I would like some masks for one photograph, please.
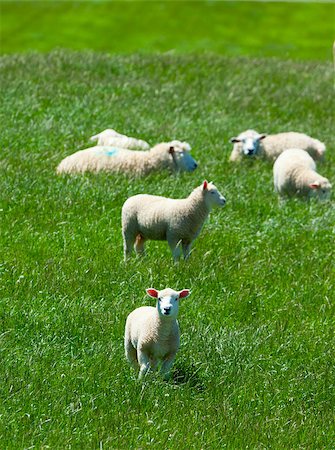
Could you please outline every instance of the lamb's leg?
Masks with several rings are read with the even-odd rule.
[[[189,242],[183,241],[182,244],[183,253],[185,261],[187,258],[188,260],[189,254],[190,256],[191,245],[193,245]]]
[[[137,353],[137,357],[140,367],[140,369],[138,378],[141,379],[146,375],[150,368],[150,361],[147,355],[141,351],[139,349]]]
[[[181,240],[177,239],[175,236],[167,235],[167,238],[168,244],[172,252],[175,263],[180,258],[181,254]]]
[[[123,237],[124,255],[124,260],[126,261],[130,256],[132,252],[134,245],[136,237],[137,236],[130,235],[132,236],[127,235],[127,233],[123,233]]]
[[[125,351],[126,357],[130,365],[137,371],[139,367],[139,365],[137,359],[137,352],[136,350],[131,343],[132,342],[126,342],[125,345]]]
[[[136,254],[141,255],[143,255],[145,251],[144,245],[145,241],[145,239],[139,234],[138,234],[135,241],[135,246],[134,246]]]
[[[161,367],[161,372],[165,380],[169,379],[170,377],[170,371],[174,361],[175,357],[175,353],[168,355],[164,360]]]

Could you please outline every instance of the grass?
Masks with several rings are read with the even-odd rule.
[[[68,48],[75,50],[90,49],[113,53],[125,53],[140,52],[144,53],[161,52],[183,53],[192,52],[212,52],[232,56],[248,55],[253,56],[275,56],[283,58],[330,60],[332,56],[332,46],[335,29],[334,25],[335,5],[331,3],[318,3],[224,2],[182,1],[154,2],[93,1],[85,2],[49,1],[2,1],[0,7],[1,20],[0,53],[9,53],[36,50],[47,52],[57,47]]]
[[[328,144],[328,155],[319,172],[335,180],[335,162],[332,121],[333,101],[331,64],[212,56],[111,56],[86,52],[55,51],[46,55],[32,54],[1,57],[1,125],[2,147],[0,160],[1,212],[0,256],[1,402],[0,448],[162,448],[181,449],[262,448],[332,448],[334,432],[333,412],[334,404],[334,200],[328,203],[290,201],[280,207],[273,191],[271,166],[263,161],[232,166],[228,162],[230,137],[249,127],[268,132],[294,129],[314,135]],[[127,197],[141,191],[183,198],[205,178],[213,180],[228,199],[225,209],[213,211],[197,241],[189,261],[174,265],[166,243],[150,242],[146,258],[123,265],[119,210]],[[88,145],[88,136],[110,126],[153,143],[173,138],[190,141],[199,166],[195,173],[176,176],[157,174],[141,180],[105,174],[57,178],[54,168],[63,157]],[[135,307],[153,302],[145,296],[145,287],[192,288],[192,295],[180,307],[182,343],[174,368],[174,379],[167,383],[153,375],[142,384],[137,382],[123,355],[123,332],[126,315]]]

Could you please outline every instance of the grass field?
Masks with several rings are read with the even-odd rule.
[[[240,2],[162,1],[136,1],[132,2],[116,1],[111,2],[105,1],[71,2],[65,1],[2,1],[0,5],[0,53],[20,52],[30,50],[49,51],[57,47],[68,48],[76,50],[89,49],[114,53],[157,52],[183,53],[188,52],[212,52],[233,56],[247,55],[252,56],[276,56],[282,58],[325,60],[331,59],[335,28],[334,22],[335,10],[335,3]]]
[[[280,207],[273,191],[271,165],[261,162],[229,165],[230,137],[251,126],[267,133],[292,129],[313,134],[328,144],[328,155],[319,172],[335,181],[335,163],[332,121],[333,102],[332,69],[331,63],[281,61],[277,59],[228,58],[216,56],[113,56],[91,53],[55,52],[1,57],[1,133],[0,182],[1,190],[0,277],[1,371],[0,448],[148,448],[193,449],[254,448],[332,448],[334,432],[334,200],[325,204],[292,200]],[[228,200],[225,209],[214,211],[199,237],[189,261],[174,265],[166,243],[150,242],[146,258],[123,265],[119,210],[127,197],[141,191],[183,198],[205,178],[214,181]],[[88,145],[88,136],[109,126],[155,143],[172,137],[189,141],[200,167],[192,174],[173,175],[157,174],[142,180],[110,175],[57,177],[54,168],[65,155]],[[142,384],[137,383],[123,356],[123,332],[126,315],[134,308],[152,302],[145,295],[145,287],[192,288],[192,295],[180,307],[182,343],[174,368],[174,379],[167,383],[152,375]]]

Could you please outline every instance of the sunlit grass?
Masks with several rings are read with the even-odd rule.
[[[57,52],[51,54],[2,57],[1,152],[0,256],[1,448],[49,447],[54,448],[247,448],[331,448],[334,431],[333,415],[334,397],[334,201],[325,204],[292,200],[281,206],[273,192],[271,164],[258,162],[233,166],[227,162],[231,147],[228,138],[251,126],[263,132],[294,130],[310,133],[327,144],[327,159],[318,169],[334,183],[334,169],[332,68],[330,64],[242,58],[232,59],[214,56],[181,56],[113,57],[91,53]],[[120,225],[120,209],[127,196],[143,192],[182,198],[205,179],[213,180],[228,200],[225,209],[214,210],[195,244],[189,261],[174,265],[166,243],[149,242],[146,257],[123,264]],[[89,136],[107,127],[154,142],[175,138],[191,142],[199,167],[195,173],[178,175],[156,174],[142,180],[104,174],[57,178],[55,168],[63,157],[88,145]],[[173,379],[167,383],[154,375],[141,384],[137,382],[123,355],[123,332],[126,315],[134,308],[152,302],[144,293],[148,286],[192,289],[192,295],[180,305],[181,347],[176,360]]]

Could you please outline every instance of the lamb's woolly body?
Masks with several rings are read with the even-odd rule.
[[[57,173],[66,173],[71,174],[89,172],[98,172],[102,171],[109,172],[130,174],[136,176],[143,176],[155,171],[167,169],[171,171],[175,170],[175,163],[171,155],[168,151],[171,143],[162,143],[157,145],[148,151],[136,151],[118,148],[97,146],[79,151],[65,158],[59,165],[57,169]],[[115,150],[111,156],[110,150]]]
[[[178,292],[168,288],[158,292],[154,289],[147,289],[149,295],[156,297],[157,301],[156,308],[148,306],[141,307],[136,309],[128,315],[126,322],[124,339],[125,353],[128,360],[135,370],[139,369],[139,378],[142,378],[150,368],[155,369],[160,361],[162,364],[161,372],[167,377],[179,347],[180,339],[180,333],[177,319],[179,303],[178,299],[189,295],[189,291],[185,290]],[[154,291],[154,295],[151,295],[148,291]],[[169,312],[164,311],[169,308]]]
[[[331,184],[329,183],[328,179],[320,175],[316,171],[316,164],[310,155],[304,150],[292,148],[286,150],[278,157],[273,166],[274,182],[275,190],[282,196],[293,196],[295,195],[303,197],[319,196],[321,198],[326,198],[331,188]],[[311,188],[311,185],[317,183],[321,184],[319,188]]]
[[[136,230],[144,239],[159,240],[165,240],[167,235],[171,232],[177,236],[178,240],[183,239],[193,240],[200,231],[200,230],[209,213],[209,209],[203,201],[200,189],[199,188],[186,199],[172,199],[153,195],[141,194],[129,198],[125,203],[123,209],[123,221],[128,228],[134,226]]]
[[[293,132],[284,132],[267,136],[263,139],[259,141],[259,145],[258,150],[255,156],[273,161],[285,150],[291,148],[299,148],[308,152],[314,160],[323,160],[326,148],[324,143],[303,133]],[[230,161],[236,161],[241,160],[245,156],[242,150],[242,143],[239,142],[234,144],[233,150],[230,157]],[[247,130],[239,135],[238,138],[242,138],[249,135],[254,136],[252,135],[259,134],[253,130]]]
[[[107,129],[89,139],[94,142],[97,142],[97,146],[111,146],[115,147],[128,149],[133,150],[146,150],[150,149],[150,145],[145,141],[124,135],[119,133],[112,129]]]
[[[170,355],[176,353],[179,347],[180,337],[178,322],[176,319],[160,318],[157,308],[149,306],[143,306],[130,313],[126,321],[125,342],[126,353],[131,351],[131,347],[147,354],[152,361],[160,361],[165,359]],[[133,363],[133,360],[129,362]]]
[[[186,259],[189,254],[191,245],[200,232],[202,227],[210,212],[211,208],[208,197],[211,189],[216,191],[219,200],[217,204],[224,205],[225,200],[211,182],[205,192],[202,185],[198,187],[185,199],[176,199],[144,194],[140,194],[129,198],[124,204],[122,210],[122,230],[124,245],[125,258],[131,254],[132,248],[136,240],[135,250],[140,254],[144,249],[143,247],[145,240],[167,240],[176,260],[180,255],[180,243]]]

